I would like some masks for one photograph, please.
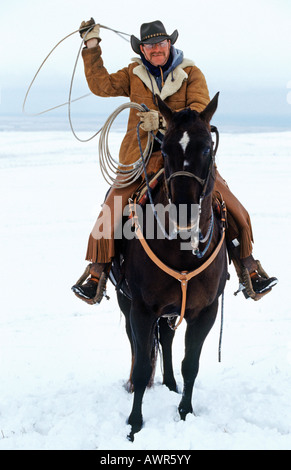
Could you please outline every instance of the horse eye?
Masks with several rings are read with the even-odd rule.
[[[210,147],[206,147],[203,151],[203,155],[206,156],[208,156],[210,152]]]

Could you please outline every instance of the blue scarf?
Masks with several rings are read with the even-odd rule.
[[[161,91],[163,85],[163,81],[165,82],[166,78],[183,60],[183,52],[179,50],[174,48],[174,46],[171,46],[170,54],[168,59],[166,63],[162,66],[155,66],[145,59],[144,55],[141,52],[141,59],[147,70],[151,74],[155,77],[159,90]],[[174,78],[171,79],[174,80]]]

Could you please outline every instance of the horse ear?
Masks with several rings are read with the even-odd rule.
[[[173,112],[165,103],[159,96],[160,95],[155,95],[155,99],[156,98],[159,110],[168,123],[170,122],[172,118],[174,113]]]
[[[201,119],[209,124],[217,108],[218,104],[219,91],[208,104],[204,110],[200,113],[200,117]]]

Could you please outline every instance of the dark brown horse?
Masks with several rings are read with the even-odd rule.
[[[166,207],[170,203],[177,217],[173,223],[170,209],[166,215],[164,236],[155,237],[147,240],[148,247],[161,262],[162,266],[158,266],[151,258],[138,238],[142,234],[138,229],[141,224],[146,238],[148,218],[144,209],[142,221],[135,219],[137,236],[125,242],[123,250],[124,261],[123,266],[125,281],[121,289],[117,290],[119,304],[126,318],[126,329],[131,343],[133,363],[131,378],[134,394],[133,407],[127,422],[132,426],[128,439],[133,440],[134,434],[142,429],[142,401],[145,390],[151,380],[157,340],[161,343],[163,362],[163,383],[171,390],[178,391],[173,372],[171,347],[175,331],[169,325],[169,317],[178,316],[182,313],[181,302],[186,305],[183,313],[187,326],[185,340],[185,356],[182,363],[182,372],[184,383],[183,394],[178,408],[181,419],[185,420],[187,414],[193,411],[191,402],[194,382],[198,372],[200,354],[205,339],[212,327],[216,318],[218,306],[218,299],[224,289],[227,276],[227,260],[221,220],[213,210],[212,200],[215,177],[214,155],[210,121],[217,107],[218,93],[202,113],[188,109],[175,113],[158,98],[159,108],[168,123],[162,146],[165,172],[165,184],[158,187],[152,195],[152,201],[156,208],[158,203]],[[172,271],[185,276],[186,288],[181,289],[183,283],[163,269],[166,264]],[[187,279],[187,273],[194,273],[193,277]],[[180,218],[182,207],[184,212]]]

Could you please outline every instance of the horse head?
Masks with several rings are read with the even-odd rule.
[[[202,203],[205,197],[212,192],[214,185],[214,159],[215,153],[211,133],[210,121],[217,108],[219,92],[218,92],[201,113],[189,108],[176,112],[172,110],[157,96],[159,110],[167,122],[167,130],[163,139],[162,150],[169,201],[174,207],[177,221],[175,230],[179,233],[186,232],[191,232],[192,244],[193,248],[199,244],[199,223]]]

